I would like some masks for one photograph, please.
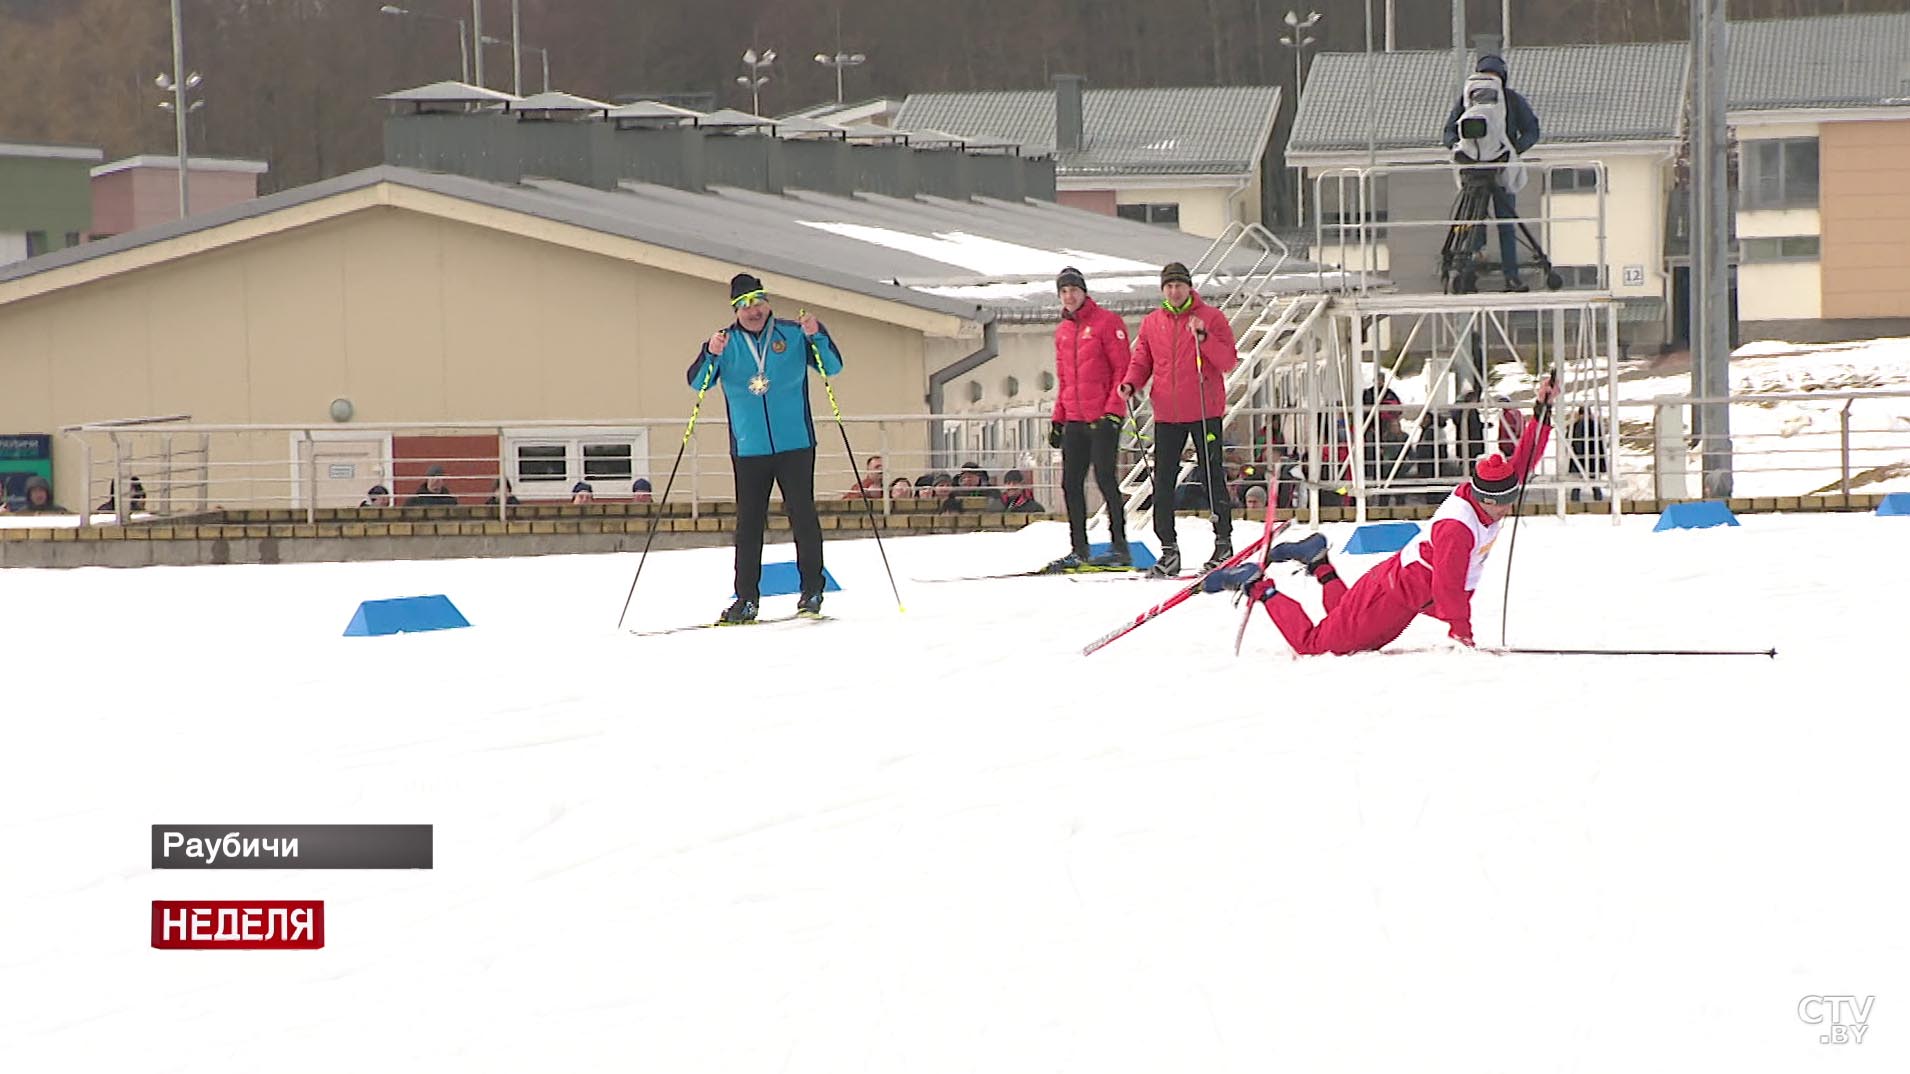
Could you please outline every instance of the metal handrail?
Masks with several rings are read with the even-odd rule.
[[[1534,489],[1565,491],[1590,485],[1656,500],[1649,490],[1662,476],[1674,491],[1684,467],[1659,472],[1660,451],[1682,460],[1697,448],[1680,420],[1661,426],[1638,416],[1649,407],[1668,422],[1695,406],[1724,401],[1735,408],[1810,402],[1814,425],[1801,429],[1740,429],[1730,434],[1734,471],[1753,486],[1795,496],[1861,489],[1867,469],[1910,467],[1910,429],[1893,403],[1910,399],[1910,389],[1851,389],[1734,394],[1729,397],[1606,395],[1602,373],[1587,367],[1597,389],[1563,404],[1546,470]],[[150,515],[189,516],[212,506],[300,506],[313,518],[321,500],[311,477],[327,448],[315,434],[336,430],[336,425],[104,421],[63,429],[79,440],[90,508],[97,479],[142,477]],[[1452,485],[1459,443],[1442,431],[1421,450],[1446,461],[1429,475],[1423,454],[1405,458],[1423,436],[1426,414],[1483,413],[1491,444],[1490,414],[1505,407],[1497,401],[1404,404],[1401,424],[1412,432],[1403,442],[1349,420],[1350,434],[1316,428],[1322,420],[1374,410],[1301,392],[1297,405],[1251,406],[1249,386],[1240,384],[1227,410],[1230,427],[1259,430],[1267,419],[1286,423],[1274,432],[1288,461],[1302,461],[1301,487],[1347,494],[1348,503],[1439,491]],[[887,480],[945,469],[950,450],[971,455],[996,478],[1008,467],[1027,469],[1039,500],[1057,508],[1057,453],[1047,447],[1042,413],[845,415],[862,453],[883,455]],[[695,513],[729,497],[730,468],[709,463],[727,457],[727,436],[719,419],[700,431],[678,489]],[[470,459],[448,452],[399,462],[460,464],[450,476],[467,501],[478,497],[477,480],[505,476],[528,507],[563,502],[562,492],[540,497],[497,451]],[[402,422],[351,426],[369,432],[391,429],[451,433],[485,429],[498,435],[539,428],[681,427],[682,419],[572,420],[531,422]],[[1586,459],[1577,458],[1581,444],[1565,434],[1569,417],[1581,407],[1599,417],[1600,443]],[[818,477],[819,499],[847,496],[852,482],[845,460],[833,452]],[[926,424],[955,423],[966,432],[962,447],[952,448],[932,438],[898,444],[893,428],[909,428],[913,439]],[[290,430],[300,435],[263,454],[247,434]],[[157,438],[189,434],[210,438],[208,444],[166,454]],[[132,521],[129,484],[116,489],[116,520]],[[653,478],[658,457],[638,449],[632,472]],[[1243,433],[1243,461],[1269,462],[1251,435]],[[1779,479],[1779,474],[1820,473],[1808,489]],[[1285,345],[1306,333],[1307,320],[1295,317]],[[628,492],[602,485],[604,502],[630,499]],[[1591,482],[1583,473],[1595,459],[1605,476]],[[879,494],[884,512],[894,509],[887,484]],[[400,501],[408,490],[382,478]],[[498,505],[500,520],[512,517],[507,501]]]
[[[1312,254],[1321,289],[1364,292],[1384,279],[1375,269],[1382,233],[1397,228],[1448,228],[1477,221],[1438,219],[1373,220],[1373,179],[1395,174],[1450,172],[1458,183],[1462,171],[1506,170],[1516,166],[1541,169],[1566,168],[1592,168],[1598,175],[1594,214],[1587,216],[1521,215],[1523,222],[1543,227],[1547,233],[1546,245],[1550,251],[1552,226],[1563,223],[1592,223],[1596,228],[1597,264],[1603,281],[1609,282],[1609,257],[1607,228],[1608,168],[1603,160],[1531,158],[1496,164],[1460,164],[1446,161],[1333,167],[1315,173],[1315,245]],[[1341,220],[1329,225],[1317,207],[1323,206],[1325,185],[1329,178],[1337,182]],[[1325,252],[1329,230],[1336,236],[1339,261],[1337,286],[1329,285]],[[1358,244],[1360,267],[1355,271],[1356,286],[1349,287],[1345,263],[1350,235]],[[1357,219],[1350,224],[1344,220],[1347,208],[1344,197],[1348,180],[1353,180],[1357,194]]]

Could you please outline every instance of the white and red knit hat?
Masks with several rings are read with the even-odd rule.
[[[1521,484],[1517,474],[1510,461],[1497,453],[1481,457],[1475,465],[1470,484],[1475,497],[1482,502],[1500,505],[1509,504],[1515,501]]]

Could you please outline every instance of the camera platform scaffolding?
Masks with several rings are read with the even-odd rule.
[[[1597,420],[1603,460],[1617,459],[1618,303],[1607,290],[1561,290],[1547,261],[1547,293],[1402,292],[1384,273],[1365,268],[1381,261],[1370,246],[1393,222],[1363,225],[1367,234],[1332,248],[1316,240],[1314,264],[1295,264],[1285,246],[1257,224],[1232,224],[1192,270],[1198,291],[1230,318],[1241,361],[1227,377],[1224,426],[1231,460],[1273,466],[1278,486],[1309,523],[1318,524],[1322,507],[1349,506],[1363,522],[1369,508],[1419,503],[1448,493],[1478,451],[1496,448],[1490,427],[1530,400],[1525,378],[1557,370],[1564,392],[1554,418],[1559,424],[1529,502],[1566,509],[1570,489],[1598,488],[1615,516],[1621,499],[1614,466],[1597,472],[1573,454],[1586,446],[1563,433],[1573,415],[1587,412]],[[1121,490],[1130,533],[1146,532],[1153,489],[1151,460],[1143,450],[1125,458]],[[1366,393],[1378,377],[1422,372],[1420,399],[1405,403],[1391,428]],[[1462,444],[1458,432],[1470,412],[1487,431],[1485,444]],[[1146,427],[1150,404],[1138,398],[1131,415],[1137,429]],[[1195,462],[1184,455],[1177,485],[1195,479]]]
[[[1442,286],[1448,294],[1468,294],[1478,291],[1478,281],[1484,266],[1479,257],[1495,227],[1509,224],[1514,227],[1519,244],[1527,254],[1526,260],[1537,267],[1548,290],[1559,291],[1563,285],[1562,277],[1526,221],[1515,216],[1508,220],[1497,220],[1494,213],[1492,195],[1498,179],[1494,171],[1468,168],[1462,171],[1461,188],[1453,203],[1452,220],[1440,252],[1440,273]]]

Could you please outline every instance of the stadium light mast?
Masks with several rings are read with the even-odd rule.
[[[738,76],[735,82],[749,89],[752,95],[752,114],[760,116],[760,89],[772,79],[760,72],[773,64],[777,55],[773,49],[766,50],[759,55],[752,47],[743,54],[742,62],[749,70],[750,74],[746,76]]]
[[[200,85],[203,78],[196,72],[185,71],[182,21],[180,0],[171,0],[171,26],[174,70],[171,75],[162,72],[154,79],[159,90],[172,94],[172,100],[159,102],[158,108],[173,113],[175,124],[180,219],[184,220],[189,214],[189,161],[187,119],[189,113],[204,106],[203,99],[187,103],[186,94]]]
[[[1318,39],[1307,32],[1323,18],[1319,12],[1310,12],[1305,19],[1301,19],[1296,11],[1288,11],[1283,20],[1289,28],[1288,34],[1278,39],[1280,44],[1292,50],[1294,62],[1293,107],[1296,123],[1301,92],[1303,52],[1305,47],[1316,44]],[[1304,169],[1295,167],[1295,202],[1296,212],[1295,225],[1299,226],[1304,220]]]

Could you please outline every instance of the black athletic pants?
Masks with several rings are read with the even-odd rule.
[[[1190,438],[1194,441],[1199,466],[1196,477],[1210,502],[1216,534],[1231,547],[1231,499],[1226,477],[1221,432],[1221,419],[1210,418],[1194,423],[1154,422],[1154,491],[1153,500],[1154,530],[1163,547],[1177,547],[1175,520],[1176,495],[1184,448]]]
[[[801,589],[806,594],[823,592],[824,584],[822,533],[814,500],[815,448],[733,459],[738,509],[735,549],[734,591],[739,598],[760,602],[762,553],[771,485],[779,487],[796,546]]]
[[[1087,510],[1085,490],[1086,474],[1091,466],[1109,515],[1112,546],[1118,551],[1128,547],[1123,525],[1125,505],[1120,493],[1116,459],[1120,428],[1119,422],[1095,421],[1064,423],[1062,450],[1063,459],[1062,488],[1070,525],[1072,551],[1084,559],[1088,558],[1089,546],[1086,530]]]

